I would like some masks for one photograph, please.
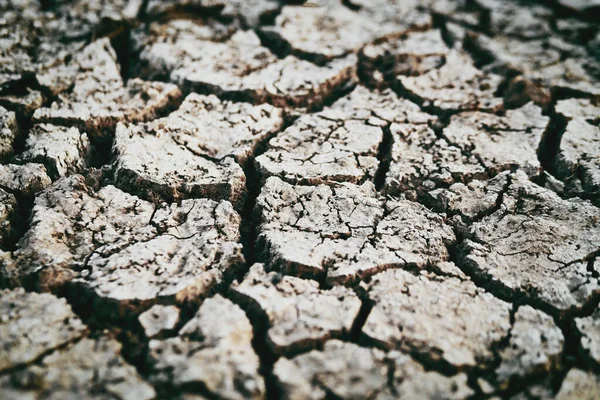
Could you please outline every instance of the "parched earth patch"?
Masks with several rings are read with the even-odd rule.
[[[596,1],[452,0],[184,0],[0,1],[0,399],[58,399],[73,398],[142,400],[263,399],[594,399],[600,396],[600,4]]]

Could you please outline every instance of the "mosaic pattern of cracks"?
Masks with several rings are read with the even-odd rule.
[[[213,399],[599,399],[600,393],[600,1],[596,0],[169,0],[0,0],[0,399],[192,400]]]

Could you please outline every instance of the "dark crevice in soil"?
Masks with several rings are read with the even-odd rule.
[[[257,240],[259,225],[259,217],[255,211],[256,203],[258,197],[262,189],[263,179],[260,172],[255,164],[255,159],[267,151],[269,141],[288,128],[294,122],[294,118],[286,114],[283,126],[279,131],[262,141],[255,149],[251,157],[241,166],[244,172],[246,179],[246,196],[241,214],[240,234],[243,247],[243,253],[246,263],[246,268],[238,274],[237,279],[242,279],[252,265],[257,262],[264,262],[266,261],[257,250]]]
[[[537,152],[538,159],[544,170],[553,175],[556,175],[555,163],[560,147],[560,143],[568,122],[565,118],[555,112],[553,106],[549,114],[550,118],[550,121],[538,147]]]
[[[138,20],[143,21],[147,18],[147,11],[149,0],[142,0],[140,6],[137,16],[136,16]]]
[[[279,7],[271,11],[265,12],[259,16],[259,27],[274,26],[277,18],[281,13],[284,4],[280,4]],[[252,28],[243,22],[245,21],[241,21],[244,28],[246,29],[250,29]]]
[[[224,8],[224,4],[219,4],[212,6],[206,6],[189,4],[185,5],[175,5],[171,7],[166,11],[154,14],[148,14],[148,0],[144,6],[140,14],[140,19],[145,22],[154,22],[152,21],[166,22],[170,20],[181,19],[201,20],[214,19],[227,24],[233,22],[234,18],[227,16],[221,14]]]
[[[130,77],[131,66],[136,64],[133,53],[131,50],[131,29],[128,27],[124,27],[119,33],[110,38],[111,45],[115,51],[120,68],[120,72],[124,83],[126,84]]]
[[[246,271],[244,271],[244,275],[250,267],[256,262],[260,262],[264,261],[259,256],[256,251],[256,243],[258,232],[258,218],[254,211],[256,205],[256,201],[260,193],[262,187],[260,173],[254,164],[254,160],[250,160],[243,169],[246,177],[246,187],[247,193],[242,212],[242,221],[240,227],[240,234],[243,247],[243,252],[247,265]],[[268,144],[264,143],[261,149],[255,155],[255,157],[265,152]]]
[[[108,141],[100,142],[90,138],[91,146],[90,148],[91,156],[89,163],[89,167],[94,168],[101,168],[104,166],[109,165],[112,161],[112,151],[113,141]]]
[[[394,138],[391,132],[390,126],[389,124],[382,128],[383,132],[383,137],[378,149],[377,156],[379,163],[379,165],[374,177],[374,183],[377,190],[380,190],[384,187],[387,174],[389,170],[392,159],[392,150],[394,142]]]
[[[275,32],[256,29],[255,32],[261,41],[261,45],[267,48],[276,56],[281,59],[285,58],[289,55],[292,55],[293,51],[291,45]]]
[[[358,11],[362,8],[359,4],[355,4],[350,0],[342,0],[341,2],[344,6],[353,11]]]
[[[447,26],[450,21],[444,16],[434,12],[432,15],[432,27],[440,30],[442,39],[448,48],[452,49],[456,47],[459,42],[459,38],[455,37],[455,36],[450,30]]]
[[[465,37],[463,43],[463,49],[470,55],[474,62],[474,64],[479,70],[495,62],[497,58],[495,54],[480,46],[479,45],[477,39],[479,34],[469,32]]]
[[[34,196],[23,196],[17,193],[13,192],[12,193],[17,202],[16,215],[12,221],[12,231],[10,236],[4,238],[3,249],[4,251],[13,252],[17,250],[19,241],[21,240],[29,229],[30,225],[30,219],[34,204]],[[5,188],[1,188],[9,193],[11,192]],[[4,286],[0,281],[0,287]]]
[[[361,301],[361,307],[357,316],[353,323],[350,333],[349,338],[353,343],[359,344],[362,336],[362,330],[374,306],[374,302],[369,298],[367,294],[362,291],[355,288],[355,292]]]

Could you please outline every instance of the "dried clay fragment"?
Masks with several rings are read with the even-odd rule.
[[[15,142],[19,136],[19,127],[18,127],[15,113],[7,110],[0,106],[0,161],[7,160],[14,152],[14,147]]]
[[[417,353],[433,362],[439,362],[458,369],[483,365],[494,360],[494,346],[507,335],[511,327],[510,320],[511,305],[494,297],[463,278],[456,267],[445,266],[450,273],[454,269],[458,271],[452,275],[416,274],[402,270],[389,270],[374,276],[369,284],[363,284],[374,306],[365,323],[363,331],[366,336],[387,348],[394,348]]]
[[[290,276],[282,276],[276,272],[266,273],[262,264],[255,264],[241,283],[233,286],[231,290],[238,302],[259,315],[266,316],[268,321],[267,342],[275,354],[294,354],[315,347],[333,337],[349,334],[361,308],[361,302],[351,290],[337,285],[329,290],[322,290],[316,281],[302,279]]]
[[[86,133],[82,133],[76,128],[68,128],[56,126],[49,124],[40,124],[34,126],[29,133],[24,152],[17,157],[18,160],[24,162],[37,162],[45,165],[49,176],[55,179],[76,173],[82,172],[87,166],[91,156],[89,140]]]
[[[357,7],[347,7],[349,2],[345,2],[341,0],[329,0],[318,7],[309,8],[290,5],[284,6],[281,12],[277,17],[273,26],[262,27],[261,33],[270,41],[304,58],[308,58],[318,62],[322,62],[336,58],[357,50],[375,39],[389,35],[403,33],[413,29],[426,27],[431,24],[431,19],[428,13],[416,10],[419,2],[413,0],[399,2],[391,0],[365,1],[351,1]]]
[[[150,367],[150,380],[159,387],[169,387],[171,391],[194,394],[200,389],[200,394],[206,394],[209,398],[244,399],[262,399],[265,395],[265,387],[263,379],[259,372],[260,362],[252,347],[253,332],[252,326],[241,308],[222,296],[217,295],[204,301],[197,314],[179,331],[179,336],[163,340],[152,340],[149,344],[148,362]]]
[[[190,91],[215,94],[222,98],[230,98],[257,103],[267,102],[279,107],[292,107],[312,109],[320,107],[328,98],[352,85],[356,82],[356,56],[352,55],[332,61],[322,66],[291,56],[279,60],[270,50],[262,46],[259,37],[252,31],[239,31],[219,41],[212,40],[211,36],[217,36],[219,31],[210,33],[213,27],[209,26],[177,36],[175,40],[162,36],[162,32],[169,29],[168,25],[149,34],[151,38],[141,52],[140,57],[146,76],[165,76],[171,81]]]
[[[17,116],[20,120],[27,120],[31,119],[35,111],[44,105],[45,98],[40,91],[29,89],[31,88],[25,88],[16,92],[6,91],[0,94],[0,104],[14,111]]]
[[[43,77],[50,70],[54,70],[54,74],[61,75],[58,71],[65,62],[68,53],[74,54],[83,47],[85,40],[81,37],[66,38],[65,32],[73,33],[68,29],[73,27],[66,18],[62,18],[51,12],[42,12],[40,2],[4,1],[0,6],[0,85],[2,102],[14,105],[20,104],[26,107],[34,105],[37,101],[32,101],[31,92],[26,86],[33,80],[37,80],[43,87],[46,83]],[[41,102],[42,98],[40,91],[35,91],[36,96]],[[54,95],[61,89],[55,90],[49,89]]]
[[[600,311],[596,310],[592,315],[575,319],[575,327],[578,333],[581,337],[581,347],[585,356],[592,361],[592,364],[600,364]]]
[[[8,89],[0,96],[0,102],[8,102],[20,108],[20,113],[30,117],[34,110],[40,107],[44,98],[38,90],[32,91],[27,86],[31,85],[51,96],[55,96],[69,89],[75,81],[79,68],[78,62],[73,60],[90,41],[98,37],[122,37],[124,28],[136,17],[142,6],[142,0],[117,0],[94,2],[83,0],[73,1],[53,1],[46,3],[35,1],[6,1],[1,4],[0,33],[2,40],[0,47],[0,87]]]
[[[245,176],[240,164],[245,167],[260,144],[279,131],[283,123],[282,110],[268,105],[253,106],[246,103],[234,103],[220,100],[214,96],[190,94],[177,111],[164,118],[136,125],[118,125],[113,150],[116,159],[114,164],[117,184],[124,189],[133,191],[145,197],[156,195],[169,199],[196,197],[207,197],[215,199],[226,199],[239,206],[245,193]]]
[[[485,11],[479,14],[480,19],[479,23],[484,26],[495,35],[502,33],[525,41],[550,35],[552,32],[549,19],[552,17],[550,9],[541,5],[532,4],[527,6],[518,2],[507,2],[500,0],[476,0],[476,3]]]
[[[50,186],[52,182],[46,173],[46,169],[42,164],[32,163],[28,163],[23,165],[14,164],[0,165],[0,248],[6,250],[14,246],[15,242],[22,233],[22,228],[24,221],[28,216],[24,215],[24,211],[27,210],[35,194]]]
[[[563,352],[564,338],[562,332],[555,324],[552,318],[544,313],[529,306],[520,306],[515,314],[515,320],[511,330],[510,338],[507,345],[499,351],[501,361],[499,366],[496,370],[496,378],[500,387],[505,388],[514,380],[525,381],[530,375],[547,373],[557,368],[560,362]]]
[[[391,124],[386,118],[396,119],[404,122],[409,111],[404,109],[417,105],[399,99],[390,91],[382,93],[372,92],[360,85],[351,93],[320,112],[302,116],[283,132],[269,142],[268,151],[256,158],[256,165],[263,179],[276,175],[289,183],[309,184],[325,184],[337,182],[348,182],[360,184],[369,179],[374,179],[379,165],[378,154],[380,145],[384,136],[384,129]],[[414,114],[414,120],[423,123],[426,117],[422,114]]]
[[[433,69],[441,67],[445,61],[447,55],[450,50],[445,43],[440,30],[435,29],[422,32],[412,32],[398,36],[394,36],[380,42],[367,44],[359,53],[359,74],[372,86],[379,87],[393,82],[398,75],[417,76],[428,72]]]
[[[62,179],[36,198],[31,220],[31,226],[16,251],[17,266],[14,272],[16,279],[29,282],[43,290],[55,290],[67,285],[72,295],[85,300],[88,295],[95,311],[111,317],[124,317],[131,312],[137,313],[160,300],[182,303],[199,300],[244,264],[239,241],[239,216],[227,201],[218,202],[202,199],[182,201],[180,205],[155,205],[123,192],[112,186],[96,188],[87,185],[81,175]]]
[[[44,165],[36,163],[28,163],[23,165],[15,164],[0,165],[0,187],[9,192],[20,197],[30,198],[39,192],[50,186],[52,182],[48,175]]]
[[[600,285],[593,261],[600,250],[600,210],[588,202],[579,199],[563,200],[553,192],[531,183],[521,171],[511,176],[500,202],[494,212],[471,225],[462,252],[462,264],[482,281],[509,296],[525,296],[533,301],[543,303],[561,314],[580,309],[598,296]]]
[[[303,116],[285,131],[270,141],[268,150],[255,160],[262,177],[277,176],[290,183],[309,184],[332,184],[340,182],[362,183],[366,180],[374,180],[378,185],[383,184],[386,194],[397,195],[402,194],[413,200],[425,190],[431,190],[433,185],[446,185],[456,180],[461,181],[487,175],[476,158],[464,155],[458,147],[449,145],[445,139],[437,138],[430,126],[435,120],[434,116],[421,112],[417,105],[399,97],[390,90],[381,92],[369,90],[359,85],[354,91],[319,113]],[[380,160],[383,146],[391,140],[391,160]],[[389,171],[384,175],[385,161],[389,161]]]
[[[517,168],[521,169],[531,176],[535,176],[541,172],[541,166],[537,156],[537,152],[543,135],[549,123],[549,118],[542,115],[542,110],[531,102],[519,109],[506,111],[505,115],[501,116],[480,112],[467,112],[458,114],[452,117],[449,124],[443,131],[443,136],[451,143],[460,148],[463,153],[468,153],[477,158],[492,176],[502,171]]]
[[[390,132],[393,142],[391,148],[389,168],[386,175],[383,188],[386,193],[395,196],[402,195],[408,199],[415,200],[422,198],[430,191],[438,187],[446,187],[455,182],[467,182],[477,178],[485,178],[489,176],[484,166],[476,156],[463,151],[459,146],[451,143],[444,137],[438,137],[425,121],[430,121],[431,115],[420,113],[416,105],[410,103],[407,112],[409,117],[406,122],[394,123],[390,126]]]
[[[144,333],[147,338],[153,338],[163,333],[168,332],[174,329],[179,320],[180,312],[176,306],[171,306],[155,305],[143,313],[139,315],[139,320],[144,330]]]
[[[563,380],[561,387],[555,398],[557,400],[566,400],[573,399],[590,400],[597,399],[600,395],[600,377],[591,372],[587,372],[579,369],[575,368],[571,369]]]
[[[30,363],[65,344],[74,341],[85,333],[85,327],[73,312],[70,307],[64,299],[59,299],[49,294],[28,293],[20,288],[13,290],[4,290],[0,292],[0,341],[2,345],[0,349],[0,371],[4,372]]]
[[[451,112],[469,110],[496,111],[503,109],[502,99],[494,96],[502,80],[500,76],[493,74],[487,74],[477,69],[473,64],[472,60],[462,53],[452,50],[446,57],[446,62],[440,68],[431,70],[426,74],[414,77],[398,76],[397,81],[403,91],[407,93],[410,98],[414,98],[425,107],[431,108],[440,112]]]
[[[385,200],[376,193],[372,184],[368,182],[361,186],[346,184],[335,186],[293,186],[275,178],[269,178],[256,202],[260,217],[258,249],[268,261],[266,268],[292,275],[324,279],[329,283],[349,283],[372,275],[384,269],[401,267],[425,269],[449,258],[447,247],[455,241],[454,234],[440,216],[431,212],[421,205],[407,200]]]
[[[131,79],[125,84],[121,76],[115,52],[111,46],[109,39],[105,38],[96,41],[87,46],[73,58],[78,67],[75,82],[71,90],[60,94],[57,101],[53,102],[50,107],[40,108],[33,115],[34,122],[47,122],[59,125],[69,125],[76,126],[89,134],[91,139],[106,140],[112,136],[117,122],[134,122],[148,120],[154,118],[164,110],[172,107],[181,94],[178,88],[174,85],[157,82],[147,82],[137,78]]]
[[[524,41],[518,38],[502,36],[491,38],[481,35],[470,35],[467,40],[475,53],[485,56],[481,60],[485,65],[481,67],[486,71],[491,71],[508,76],[521,75],[511,81],[505,93],[505,97],[509,103],[518,105],[525,103],[527,97],[542,106],[549,106],[551,102],[551,92],[564,92],[580,94],[596,97],[600,95],[599,81],[589,69],[597,68],[597,63],[588,57],[584,48],[564,42],[555,36],[532,40]]]
[[[447,188],[441,188],[430,191],[427,195],[427,204],[431,206],[434,210],[448,214],[452,216],[458,215],[465,222],[471,222],[482,218],[493,211],[497,207],[502,195],[507,189],[511,181],[511,173],[506,171],[489,180],[474,180],[466,184],[460,183],[456,183]]]
[[[591,121],[596,121],[600,120],[600,104],[598,104],[589,99],[583,98],[570,98],[572,99],[561,100],[556,103],[555,108],[556,113],[570,121],[571,120],[577,118],[582,118]]]
[[[449,377],[444,376],[436,372],[426,372],[422,366],[406,354],[396,351],[385,353],[379,350],[360,347],[355,344],[332,340],[325,343],[323,350],[314,350],[291,359],[282,358],[274,365],[274,373],[281,385],[284,399],[304,399],[319,400],[334,397],[338,399],[390,399],[394,398],[413,399],[466,399],[474,393],[468,386],[466,374],[462,373]]]
[[[122,347],[120,343],[103,335],[97,338],[83,338],[79,342],[57,350],[46,356],[38,363],[0,378],[0,397],[7,399],[43,399],[54,400],[74,398],[83,398],[97,400],[111,400],[116,398],[126,400],[152,400],[156,398],[156,393],[152,386],[143,380],[132,365],[127,364],[120,355]]]
[[[557,0],[560,4],[573,9],[580,12],[585,12],[591,9],[595,8],[600,7],[600,2],[597,0]]]

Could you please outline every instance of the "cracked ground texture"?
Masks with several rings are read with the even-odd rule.
[[[600,399],[600,0],[57,0],[0,0],[0,399],[196,400],[205,399]]]

